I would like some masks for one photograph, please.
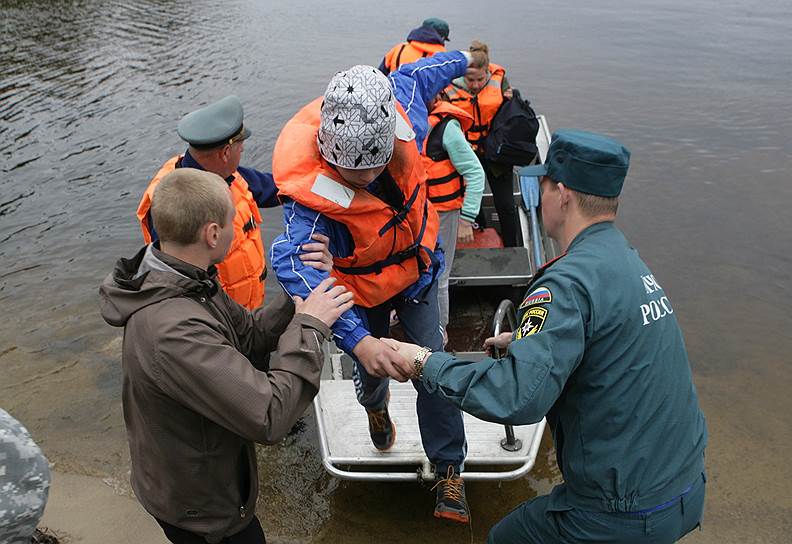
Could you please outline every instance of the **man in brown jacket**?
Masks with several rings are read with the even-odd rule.
[[[265,537],[255,513],[258,483],[254,442],[275,443],[282,439],[318,392],[322,363],[321,344],[330,334],[330,327],[352,304],[352,294],[326,280],[304,300],[280,294],[268,305],[251,312],[234,302],[218,286],[214,265],[223,259],[233,239],[234,210],[227,185],[216,174],[185,168],[167,175],[154,192],[152,213],[160,235],[160,248],[148,244],[131,259],[120,259],[100,288],[102,317],[111,325],[125,327],[122,352],[123,408],[131,456],[131,483],[138,498],[173,543],[264,543]],[[278,359],[270,364],[269,354],[277,349]]]

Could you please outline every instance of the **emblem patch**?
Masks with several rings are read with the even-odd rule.
[[[535,334],[540,332],[546,319],[548,312],[547,308],[537,307],[530,307],[524,314],[519,328],[516,335],[516,339],[518,339]]]
[[[521,309],[536,305],[550,303],[552,300],[552,293],[547,287],[539,287],[526,296],[518,308]]]

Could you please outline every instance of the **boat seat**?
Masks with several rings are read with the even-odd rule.
[[[503,285],[516,286],[527,285],[532,277],[532,269],[528,249],[523,247],[480,248],[457,249],[449,281],[449,285],[466,286],[499,286]]]

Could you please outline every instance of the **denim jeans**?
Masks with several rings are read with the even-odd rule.
[[[461,411],[437,394],[430,394],[421,382],[412,380],[418,395],[416,407],[423,447],[429,460],[435,465],[438,474],[445,475],[449,464],[458,472],[462,470],[467,448]],[[442,350],[442,333],[440,327],[438,303],[438,283],[434,281],[422,302],[409,302],[398,296],[377,307],[358,310],[367,323],[368,329],[375,338],[389,337],[390,310],[394,308],[409,341],[436,351]],[[355,361],[353,376],[358,400],[363,407],[374,410],[386,406],[389,379],[369,375],[361,363]]]

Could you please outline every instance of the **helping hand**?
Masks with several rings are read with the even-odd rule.
[[[467,243],[472,242],[474,238],[473,231],[473,226],[470,222],[460,219],[458,223],[457,242],[462,243]]]
[[[329,273],[333,267],[333,257],[329,250],[329,237],[318,233],[315,233],[310,237],[318,242],[313,242],[302,245],[300,249],[305,252],[299,255],[300,260],[306,265]]]
[[[422,347],[409,343],[402,342],[391,338],[383,338],[382,341],[395,350],[397,350],[400,355],[410,362],[414,362],[416,356],[421,348]],[[413,372],[414,368],[412,368]]]
[[[382,378],[390,377],[400,382],[405,382],[411,378],[413,373],[412,359],[406,359],[393,347],[382,340],[367,335],[353,349],[354,354],[369,374]]]
[[[490,337],[485,340],[484,344],[484,348],[487,353],[494,354],[494,349],[506,349],[511,342],[513,333],[511,332],[505,332],[500,334],[496,337]]]
[[[313,316],[331,327],[340,316],[354,305],[353,294],[342,285],[332,286],[337,281],[333,276],[322,281],[305,300],[298,296],[292,297],[295,303],[295,313],[301,313]]]

